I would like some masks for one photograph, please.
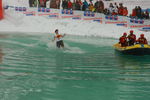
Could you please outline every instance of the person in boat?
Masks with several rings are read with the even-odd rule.
[[[144,36],[144,34],[141,34],[137,41],[138,44],[148,44],[147,40]]]
[[[130,33],[127,38],[128,38],[128,45],[131,46],[135,44],[136,40],[136,36],[137,35],[133,34],[133,30],[130,30]]]
[[[55,32],[54,40],[53,41],[57,40],[56,41],[56,45],[59,49],[60,47],[64,48],[64,44],[62,39],[65,35],[66,34],[62,35],[58,33],[58,29],[56,29]]]
[[[125,47],[128,46],[127,37],[127,33],[123,33],[123,36],[120,37],[119,42],[121,45],[121,47]]]

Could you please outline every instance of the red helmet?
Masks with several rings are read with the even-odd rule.
[[[130,30],[130,33],[133,33],[133,30]]]
[[[126,31],[124,34],[123,32],[123,36],[127,36],[127,35]]]
[[[144,34],[139,35],[142,37],[144,37]]]

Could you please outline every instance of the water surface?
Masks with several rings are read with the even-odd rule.
[[[57,49],[54,42],[52,42],[52,36],[47,34],[39,35],[11,34],[0,36],[0,100],[150,100],[150,56],[133,56],[119,55],[114,52],[112,45],[118,41],[114,39],[109,39],[97,37],[89,37],[75,36],[69,35],[64,38],[65,45],[65,49]]]

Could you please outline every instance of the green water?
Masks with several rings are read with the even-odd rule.
[[[41,35],[20,35],[16,34],[10,35],[0,36],[0,100],[150,100],[150,56],[129,56],[117,55],[114,51],[112,45],[118,41],[114,39],[108,39],[97,37],[91,37],[71,36],[69,35],[64,38],[65,46],[66,46],[65,50],[55,48],[55,43],[51,41],[52,37],[47,34]]]

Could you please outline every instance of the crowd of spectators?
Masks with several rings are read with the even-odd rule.
[[[104,7],[104,2],[101,0],[96,1],[93,5],[93,3],[91,0],[89,3],[85,0],[84,1],[83,3],[81,0],[76,0],[76,1],[74,0],[73,3],[69,0],[63,0],[62,4],[62,8],[65,9],[79,10],[86,11],[90,11],[94,12],[103,13],[106,15],[119,15],[126,16],[128,15],[128,11],[126,6],[125,8],[122,3],[121,4],[120,2],[118,7],[117,3],[110,3],[109,7],[107,8]]]
[[[113,3],[110,3],[108,8],[104,7],[104,2],[102,0],[98,0],[94,3],[93,4],[93,0],[90,0],[90,2],[88,2],[85,0],[83,2],[80,0],[73,0],[73,2],[69,0],[62,0],[62,2],[61,6],[63,9],[74,10],[91,11],[91,12],[104,13],[106,15],[115,15],[128,16],[128,14],[131,18],[148,19],[150,18],[149,15],[149,14],[148,10],[144,11],[143,12],[140,6],[136,6],[132,11],[132,14],[129,15],[128,12],[127,6],[126,8],[123,4],[124,3],[120,3],[118,5],[115,1],[114,5]],[[46,7],[46,3],[49,2],[50,4],[49,8],[54,8],[59,9],[60,7],[60,0],[29,0],[29,3],[30,7],[35,7],[38,3],[38,7]]]
[[[140,6],[136,6],[132,11],[132,15],[131,13],[130,17],[133,18],[145,19],[149,19],[150,18],[149,14],[148,9],[144,11],[143,12]]]

